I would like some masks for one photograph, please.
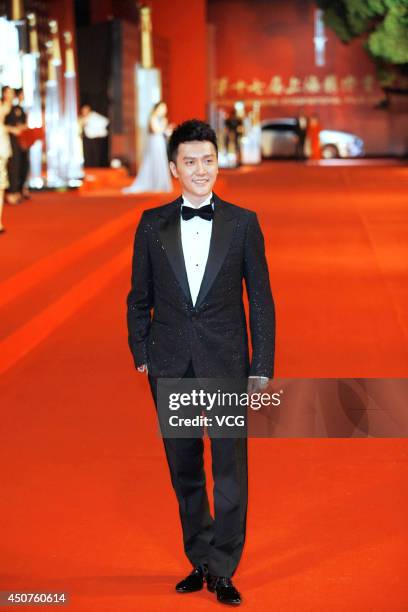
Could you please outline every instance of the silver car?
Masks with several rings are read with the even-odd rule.
[[[294,118],[284,118],[280,119],[268,119],[261,122],[262,133],[261,144],[263,158],[271,158],[275,157],[284,158],[297,158],[297,152],[298,137],[297,132],[297,120]],[[322,158],[326,159],[359,157],[364,155],[364,144],[363,140],[354,134],[342,131],[325,129],[320,131],[319,137],[321,146]]]

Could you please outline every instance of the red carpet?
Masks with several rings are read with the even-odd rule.
[[[134,232],[141,210],[169,198],[122,197],[113,180],[108,198],[91,189],[82,194],[38,194],[22,206],[6,206],[3,219],[8,232],[0,237],[1,385],[2,542],[0,590],[67,590],[73,611],[202,610],[218,605],[207,591],[182,597],[173,592],[173,584],[189,570],[182,549],[177,510],[145,377],[135,372],[127,345],[125,302],[130,280],[130,261]],[[400,167],[306,167],[293,164],[266,164],[259,168],[223,172],[218,194],[257,211],[263,226],[277,313],[276,376],[408,377],[408,258],[407,169]],[[408,444],[406,440],[250,440],[250,491],[247,543],[235,581],[244,594],[244,609],[294,612],[326,609],[340,611],[402,611],[408,608],[407,564],[408,506],[407,478]]]

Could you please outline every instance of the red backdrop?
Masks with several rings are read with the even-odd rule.
[[[171,121],[178,122],[193,116],[204,118],[206,111],[207,65],[206,16],[207,0],[147,0],[143,3],[152,8],[152,21],[154,34],[168,43],[169,54],[167,58],[155,57],[155,64],[163,70],[169,82],[165,88],[166,101],[169,108],[169,117]],[[91,0],[91,18],[93,22],[106,20],[113,17],[137,21],[137,9],[135,0],[122,0],[118,2],[111,0]]]
[[[383,95],[376,82],[374,64],[361,46],[361,41],[355,41],[349,46],[342,44],[331,30],[326,28],[325,62],[323,66],[316,66],[314,41],[316,4],[311,0],[250,0],[208,0],[208,19],[215,27],[215,70],[216,78],[213,84],[213,97],[226,106],[237,99],[262,101],[262,117],[281,117],[295,115],[302,106],[308,112],[318,111],[323,127],[353,131],[364,137],[367,149],[374,153],[389,152],[401,153],[404,148],[401,124],[405,120],[403,113],[382,111],[374,108]]]

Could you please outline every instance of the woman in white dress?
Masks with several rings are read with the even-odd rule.
[[[149,120],[147,141],[142,161],[137,175],[133,183],[122,191],[127,194],[146,192],[171,192],[173,188],[169,167],[166,136],[169,136],[171,132],[171,126],[169,126],[167,116],[167,105],[162,100],[154,106]]]
[[[2,216],[4,201],[4,194],[9,185],[7,168],[8,160],[12,153],[10,142],[9,133],[10,129],[3,124],[6,116],[10,110],[10,106],[3,98],[0,101],[0,234],[5,232],[5,229],[2,223]],[[3,97],[5,92],[3,91]]]

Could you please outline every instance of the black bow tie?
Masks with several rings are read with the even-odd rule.
[[[210,221],[213,219],[214,213],[212,205],[210,204],[197,209],[183,205],[181,208],[181,213],[183,220],[189,220],[196,216],[200,217],[205,220]]]

